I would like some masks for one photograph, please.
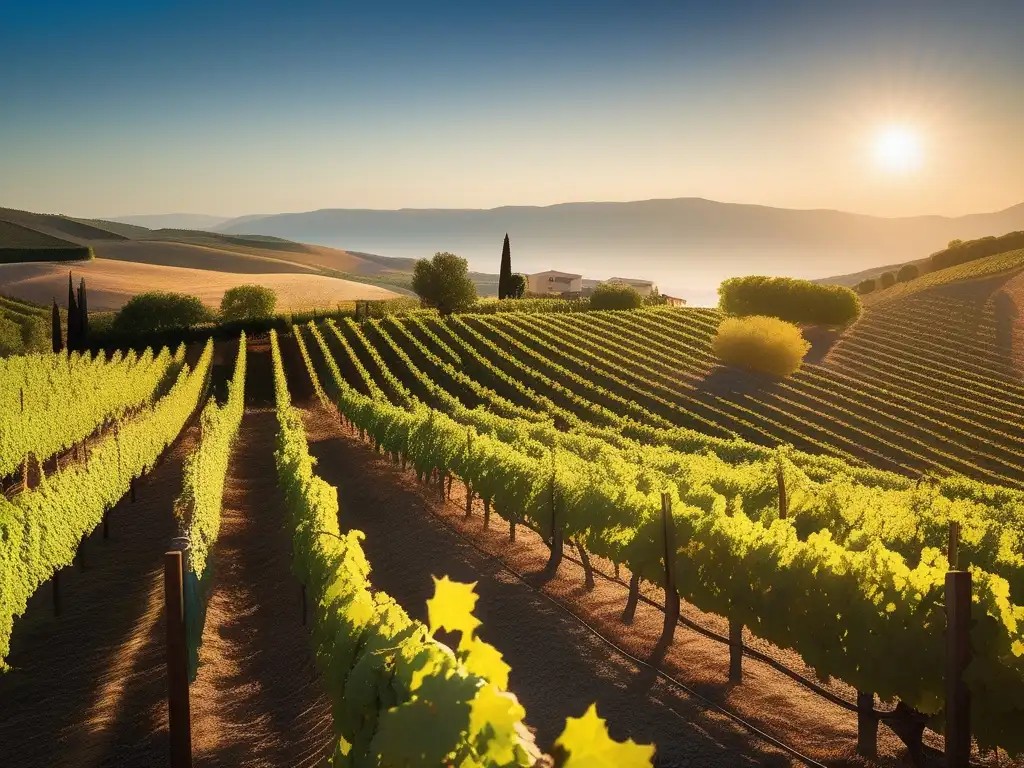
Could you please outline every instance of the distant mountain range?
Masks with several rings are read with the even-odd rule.
[[[107,217],[108,220],[124,223],[155,230],[162,229],[171,229],[210,230],[221,224],[234,221],[240,221],[246,217],[241,217],[237,219],[203,214],[175,213],[168,214],[136,215],[113,217]]]
[[[543,207],[508,206],[491,209],[412,209],[390,210],[328,209],[309,212],[246,216],[232,219],[183,214],[154,217],[118,217],[114,220],[148,226],[203,228],[225,233],[269,235],[353,251],[416,259],[444,249],[468,258],[472,270],[496,273],[505,232],[511,237],[514,270],[525,272],[555,269],[580,273],[589,278],[636,277],[656,280],[663,292],[686,297],[694,304],[714,303],[716,285],[726,277],[756,273],[821,278],[919,259],[945,246],[953,238],[967,239],[1024,229],[1024,203],[998,212],[954,217],[928,216],[884,218],[827,210],[797,210],[717,202],[696,197],[619,203],[569,203]]]

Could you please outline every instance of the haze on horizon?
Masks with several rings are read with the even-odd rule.
[[[1024,53],[1017,37],[1024,24],[1024,4],[1010,0],[965,5],[945,0],[843,4],[802,2],[644,3],[391,4],[226,2],[81,3],[48,0],[11,6],[0,29],[0,60],[9,76],[0,80],[0,206],[87,216],[193,212],[226,216],[333,208],[484,208],[580,201],[694,197],[795,208],[829,208],[884,216],[955,215],[1006,208],[1024,200],[1024,89],[1018,88]]]

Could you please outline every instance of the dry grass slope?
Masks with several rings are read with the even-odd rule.
[[[75,264],[74,276],[86,278],[89,291],[89,304],[92,311],[117,310],[136,293],[148,290],[178,291],[195,295],[212,307],[218,307],[224,291],[237,285],[256,282],[274,289],[278,295],[278,308],[283,311],[317,308],[334,308],[338,302],[356,299],[375,299],[392,298],[396,295],[380,287],[333,278],[318,274],[221,272],[212,270],[192,269],[103,259]],[[0,264],[0,280],[5,292],[16,298],[47,304],[67,291],[67,265],[52,263]]]

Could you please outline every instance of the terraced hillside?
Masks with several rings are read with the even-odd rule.
[[[596,426],[648,425],[646,441],[676,444],[680,427],[722,438],[738,437],[765,446],[789,443],[801,451],[832,454],[862,464],[907,475],[959,473],[989,483],[1024,487],[1024,447],[1019,442],[1024,394],[1014,355],[1018,330],[1015,291],[1020,278],[1005,274],[982,281],[949,283],[871,305],[857,325],[837,340],[822,333],[803,368],[793,377],[779,381],[718,367],[709,344],[721,317],[715,309],[661,309],[629,313],[520,314],[458,317],[449,319],[395,319],[339,329],[350,349],[340,349],[341,367],[354,386],[363,386],[355,372],[356,360],[397,403],[392,377],[426,402],[435,400],[411,371],[409,363],[471,407],[485,403],[510,415],[546,414],[565,427],[577,421]]]

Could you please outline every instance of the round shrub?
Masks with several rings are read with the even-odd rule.
[[[226,291],[222,298],[220,307],[221,319],[227,321],[262,319],[273,316],[277,300],[276,294],[271,288],[256,284],[248,284],[234,287]]]
[[[606,283],[601,283],[595,289],[590,298],[590,309],[597,310],[626,310],[640,308],[643,304],[643,297],[632,286]]]
[[[421,259],[416,262],[412,282],[413,291],[420,297],[422,306],[437,309],[441,316],[466,310],[476,301],[476,288],[469,276],[467,260],[447,252],[438,252],[431,260]]]
[[[762,316],[751,316],[743,318],[727,318],[722,322],[712,343],[713,350],[721,363],[779,376],[787,376],[798,370],[810,347],[797,326],[774,317]]]
[[[213,312],[203,304],[198,297],[172,292],[154,291],[139,294],[131,298],[119,311],[113,323],[114,330],[121,332],[143,333],[147,332],[186,328],[214,320]]]
[[[864,280],[857,284],[856,289],[857,293],[863,295],[873,292],[876,288],[876,281],[872,278]]]
[[[883,289],[889,288],[897,282],[896,273],[890,271],[882,274],[879,279],[882,290]]]
[[[759,315],[775,317],[789,322],[828,325],[844,325],[853,321],[859,316],[861,309],[860,301],[856,293],[849,288],[837,285],[824,285],[805,280],[781,277],[750,276],[726,279],[719,285],[720,307],[725,313],[741,317]]]
[[[905,264],[897,271],[896,278],[897,282],[905,282],[917,278],[921,272],[916,264]]]

